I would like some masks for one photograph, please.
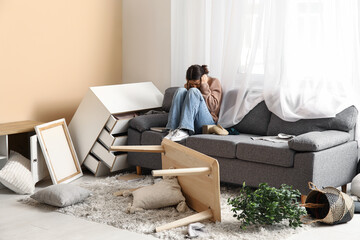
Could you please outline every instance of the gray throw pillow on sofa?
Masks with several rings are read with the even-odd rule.
[[[148,130],[152,127],[165,127],[167,123],[168,119],[168,113],[160,113],[162,114],[157,114],[141,115],[134,118],[129,121],[129,126],[134,129],[135,129],[140,132],[142,132]]]
[[[298,135],[313,131],[338,130],[347,132],[354,128],[356,121],[358,113],[356,107],[352,106],[345,109],[332,118],[306,119],[302,119],[295,122],[291,122],[285,121],[280,118],[274,114],[272,114],[268,127],[267,134],[269,136],[275,136],[280,133],[282,133],[294,135]]]
[[[264,101],[262,101],[253,108],[238,124],[233,127],[241,133],[254,134],[262,136],[263,136],[267,134],[268,125],[271,117],[271,113],[268,109]]]
[[[295,137],[288,142],[289,148],[290,148],[296,151],[319,151],[333,147],[347,142],[350,140],[350,134],[346,132],[339,131],[333,130],[329,130],[327,131],[319,132],[317,131],[306,133]]]
[[[57,185],[53,185],[41,190],[30,196],[32,198],[39,202],[58,207],[64,207],[78,203],[83,201],[90,196],[90,191],[81,187],[75,185],[65,184],[59,184]]]

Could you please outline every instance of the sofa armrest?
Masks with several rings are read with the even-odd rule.
[[[165,90],[162,106],[162,109],[167,112],[169,112],[172,104],[173,97],[179,87],[170,87]]]
[[[351,138],[350,133],[346,132],[334,130],[329,130],[320,132],[316,131],[310,132],[304,134],[298,135],[288,142],[289,148],[298,151],[320,151],[326,149],[348,142]]]
[[[152,127],[165,127],[167,123],[168,119],[168,113],[165,113],[161,114],[157,114],[141,115],[136,117],[131,120],[130,119],[129,125],[130,127],[135,129],[141,132],[148,130]]]

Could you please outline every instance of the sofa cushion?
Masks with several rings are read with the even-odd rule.
[[[288,147],[288,143],[276,143],[268,141],[260,140],[254,140],[250,139],[245,142],[239,142],[236,147],[236,157],[239,159],[254,162],[262,163],[284,167],[293,167],[294,161],[294,156],[295,152]]]
[[[141,136],[141,145],[161,145],[162,140],[167,134],[167,132],[148,131],[144,131]]]
[[[179,87],[170,87],[165,90],[162,106],[162,110],[167,111],[165,112],[169,112],[170,108],[172,103],[173,97],[176,91]]]
[[[248,141],[252,137],[257,135],[244,134],[236,135],[231,135],[223,136],[211,134],[200,134],[191,136],[186,139],[186,146],[205,154],[211,156],[215,157],[234,158],[236,157],[236,144],[240,142]]]
[[[267,130],[271,115],[271,113],[268,109],[264,101],[262,101],[251,110],[238,124],[233,127],[241,133],[254,134],[261,135],[265,135],[267,134]]]
[[[144,132],[142,131],[148,130],[152,127],[165,127],[167,123],[168,119],[168,113],[164,113],[162,114],[155,114],[141,115],[134,118],[129,121],[129,126],[134,129],[138,130],[140,132]]]
[[[295,122],[291,122],[285,121],[281,119],[274,114],[272,114],[268,128],[267,135],[271,136],[276,135],[279,133],[284,133],[288,134],[297,135],[303,134],[309,132],[315,131],[334,130],[345,131],[347,132],[354,128],[356,122],[358,111],[354,106],[351,106],[342,111],[332,118],[310,119],[302,119]]]
[[[296,151],[319,151],[333,147],[344,143],[350,141],[350,135],[348,132],[344,132],[335,130],[330,130],[321,132],[316,131],[302,134],[294,138],[288,142],[290,148]]]

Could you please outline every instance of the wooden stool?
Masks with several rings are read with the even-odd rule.
[[[152,170],[152,176],[177,176],[183,195],[185,196],[187,205],[198,213],[193,215],[164,225],[156,228],[157,232],[186,225],[195,222],[208,219],[214,222],[221,221],[220,194],[220,187],[219,166],[217,160],[213,158],[167,139],[164,139],[160,146],[155,145],[137,146],[114,146],[109,150],[116,151],[139,152],[153,152],[162,153],[162,164],[163,170]]]

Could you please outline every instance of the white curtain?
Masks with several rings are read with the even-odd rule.
[[[221,70],[218,75],[222,84],[224,93],[219,118],[219,123],[226,128],[236,124],[254,107],[264,99],[262,95],[263,89],[264,72],[263,63],[263,46],[262,39],[263,35],[264,3],[260,1],[213,1],[214,5],[212,23],[214,35],[217,33],[216,29],[221,29],[223,41],[222,49],[217,49],[217,55],[212,57],[221,59]],[[222,14],[218,14],[218,10],[223,5]],[[215,64],[210,64],[210,70],[216,68]],[[210,52],[214,51],[218,46],[213,46]],[[222,23],[219,18],[225,16]],[[220,21],[223,25],[215,24]]]
[[[219,123],[226,127],[236,124],[255,106],[263,99],[271,111],[284,120],[291,121],[306,118],[332,117],[345,108],[351,105],[359,106],[360,81],[359,74],[359,0],[225,0],[172,0],[172,58],[172,86],[182,86],[185,80],[185,70],[192,64],[209,64],[210,76],[220,78],[224,92],[224,97],[220,112]]]
[[[312,118],[331,117],[351,105],[358,105],[359,86],[360,82],[359,73],[360,64],[359,59],[359,49],[358,0],[319,0],[315,1],[303,0],[292,1],[279,0],[270,2],[266,14],[265,28],[269,32],[266,32],[264,87],[264,99],[269,109],[283,119],[290,121],[295,121],[302,118]]]
[[[207,39],[206,24],[208,24],[207,17],[209,14],[205,4],[209,1],[202,0],[198,1],[190,0],[172,0],[171,3],[171,86],[183,86],[185,82],[186,71],[188,67],[194,64],[201,64],[207,62],[207,57],[208,51],[204,50],[206,49],[205,45],[210,43]]]

